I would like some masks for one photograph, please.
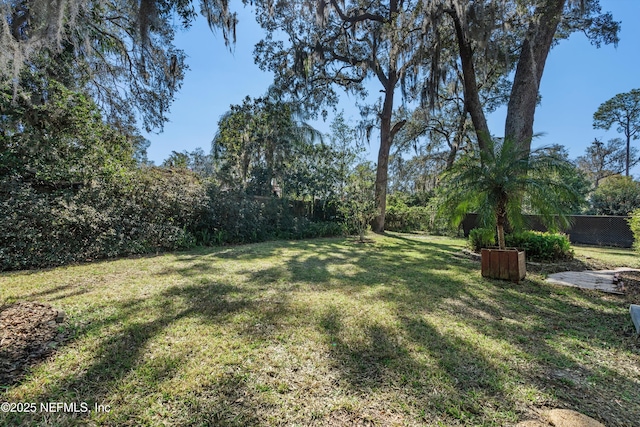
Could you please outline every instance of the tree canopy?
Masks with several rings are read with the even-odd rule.
[[[602,13],[598,0],[586,0],[578,2],[563,0],[522,1],[504,0],[489,0],[469,2],[462,0],[442,1],[442,11],[449,17],[455,34],[464,84],[465,105],[475,128],[480,149],[486,145],[491,136],[479,94],[479,88],[483,81],[478,72],[482,67],[481,62],[487,57],[497,57],[509,64],[515,64],[515,70],[508,100],[504,137],[516,141],[528,150],[532,140],[535,109],[539,99],[539,89],[547,57],[551,48],[561,40],[576,31],[583,31],[594,45],[599,46],[603,43],[617,43],[619,26],[609,13]],[[507,66],[504,71],[509,72],[511,68]]]
[[[378,211],[374,226],[376,232],[384,229],[389,153],[395,136],[405,123],[403,119],[394,121],[395,96],[397,87],[414,88],[403,91],[403,95],[419,93],[418,87],[422,87],[429,78],[437,80],[438,70],[426,71],[424,64],[430,61],[428,45],[437,41],[423,17],[424,3],[419,1],[376,0],[366,4],[356,1],[338,2],[334,0],[313,2],[283,1],[259,3],[258,14],[260,23],[267,31],[267,37],[256,46],[256,57],[262,68],[275,72],[277,86],[301,98],[308,108],[318,110],[319,106],[337,104],[336,85],[359,96],[366,95],[364,81],[369,78],[377,79],[383,94],[374,109],[380,130],[380,143],[377,166],[375,194]],[[277,38],[279,31],[283,31],[291,42],[288,46]]]
[[[297,117],[295,105],[275,99],[271,96],[253,99],[247,96],[241,105],[232,105],[229,111],[219,121],[218,130],[212,143],[212,153],[218,164],[219,176],[227,187],[240,189],[262,195],[271,195],[277,185],[281,189],[287,180],[287,175],[294,172],[292,165],[310,153],[310,147],[316,138],[320,138],[319,132]]]
[[[629,177],[629,170],[632,163],[630,141],[636,139],[640,136],[640,89],[635,89],[626,93],[618,94],[612,98],[600,105],[593,117],[593,127],[609,130],[614,124],[617,128],[617,131],[624,134],[626,139],[625,175]]]
[[[197,15],[194,6],[195,0],[14,0],[0,3],[0,10],[3,17],[0,21],[0,79],[13,84],[13,96],[29,99],[29,88],[23,85],[18,75],[25,68],[41,68],[43,56],[55,61],[63,53],[67,55],[67,66],[72,80],[78,82],[81,89],[88,92],[102,109],[109,120],[129,124],[135,121],[137,114],[146,130],[161,130],[176,92],[181,86],[186,67],[184,52],[173,45],[175,33],[174,17],[179,17],[182,27],[188,27]],[[236,16],[229,11],[227,0],[200,0],[199,5],[211,28],[221,28],[226,42],[235,39]]]

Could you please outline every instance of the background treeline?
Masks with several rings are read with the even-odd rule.
[[[0,138],[0,270],[53,266],[102,258],[180,249],[201,245],[253,242],[277,238],[301,238],[339,235],[355,230],[348,207],[355,193],[352,173],[358,160],[354,131],[339,117],[334,123],[332,136],[323,136],[296,119],[291,105],[266,99],[246,100],[223,117],[210,154],[202,150],[172,154],[159,168],[150,164],[145,151],[149,143],[129,128],[105,121],[94,102],[80,91],[74,91],[51,77],[24,73],[23,77],[33,84],[32,96],[41,98],[40,102],[12,102],[8,86],[3,94],[1,107],[2,132]],[[373,191],[366,183],[359,191]]]
[[[94,101],[82,92],[69,87],[48,75],[24,72],[23,77],[32,88],[31,99],[16,102],[11,96],[11,87],[5,87],[1,101],[0,170],[0,269],[5,270],[50,266],[127,255],[188,248],[198,245],[234,244],[280,238],[299,238],[331,236],[357,232],[362,235],[376,211],[373,201],[374,166],[361,160],[362,142],[356,129],[339,114],[332,123],[330,135],[322,135],[300,119],[295,105],[270,96],[256,99],[246,98],[241,105],[233,105],[221,119],[210,151],[174,152],[158,168],[145,158],[149,143],[130,127],[104,119]],[[449,166],[450,153],[432,138],[430,147],[400,150],[391,159],[386,228],[391,231],[422,231],[439,234],[456,232],[447,218],[437,214],[440,203],[439,177]],[[640,183],[620,175],[624,168],[624,148],[618,140],[604,144],[595,140],[563,179],[584,197],[566,210],[572,213],[627,215],[640,207]],[[568,160],[567,152],[560,146],[547,148],[553,154]],[[457,157],[467,155],[462,148]]]
[[[175,152],[159,167],[151,165],[144,152],[149,145],[137,129],[161,130],[186,71],[185,54],[172,43],[178,27],[188,28],[197,15],[193,6],[198,3],[211,28],[221,28],[226,43],[233,43],[236,19],[227,2],[201,1],[48,2],[43,0],[21,0],[4,4],[0,56],[0,269],[18,269],[213,244],[252,242],[274,238],[296,238],[364,232],[375,217],[375,230],[450,232],[451,211],[442,218],[442,174],[463,160],[472,161],[501,139],[493,137],[482,115],[508,103],[519,76],[510,77],[522,58],[521,49],[542,25],[559,40],[580,29],[596,44],[616,43],[619,26],[608,13],[601,14],[598,0],[576,3],[551,0],[559,12],[550,21],[541,2],[524,2],[530,6],[508,13],[517,2],[450,2],[460,7],[442,8],[443,3],[409,2],[401,5],[372,2],[364,11],[361,5],[349,2],[346,15],[336,3],[325,9],[321,25],[309,25],[306,2],[283,2],[277,13],[264,13],[271,3],[256,2],[257,19],[265,30],[265,38],[255,47],[256,63],[275,74],[274,85],[263,98],[246,98],[221,117],[210,151]],[[595,141],[573,167],[554,177],[582,196],[561,208],[562,212],[625,215],[640,207],[640,185],[627,174],[639,157],[629,143],[637,134],[637,113],[623,130],[627,140]],[[380,83],[378,100],[360,105],[362,120],[356,128],[338,114],[328,135],[321,135],[302,120],[326,115],[338,100],[338,86],[364,100],[369,78]],[[640,92],[633,90],[604,103],[594,116],[595,127],[609,129],[623,107],[640,104]],[[363,143],[376,129],[381,139],[377,165],[362,160]],[[529,123],[517,142],[531,152],[533,111]],[[546,148],[552,157],[568,162],[567,151],[560,145]],[[530,199],[516,197],[523,213],[537,213]],[[290,32],[291,47],[271,37],[278,31]],[[552,39],[534,48],[546,57]],[[519,116],[523,97],[518,94],[512,117]],[[514,136],[512,123],[505,123],[506,140]],[[476,67],[477,75],[467,75],[463,62]],[[465,91],[472,89],[474,107],[472,112]],[[538,87],[528,86],[527,95],[536,98]],[[461,24],[466,35],[453,30]],[[479,207],[469,202],[468,212]]]

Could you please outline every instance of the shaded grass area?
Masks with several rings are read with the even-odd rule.
[[[111,411],[0,413],[1,425],[210,425],[233,426],[258,425],[512,425],[548,407],[572,408],[602,421],[606,426],[632,426],[640,417],[640,353],[628,315],[628,305],[619,297],[546,284],[535,273],[519,284],[481,279],[478,262],[457,256],[465,241],[394,233],[373,238],[372,244],[357,244],[347,239],[324,239],[290,242],[273,242],[112,261],[48,270],[0,274],[0,306],[21,300],[46,302],[66,311],[73,338],[51,358],[33,367],[26,379],[1,391],[0,402],[86,402],[92,410],[97,403]]]
[[[602,247],[598,247],[578,245],[574,247],[574,251],[577,258],[583,260],[588,263],[592,263],[599,264],[598,267],[606,268],[623,267],[635,268],[640,269],[640,255],[632,249],[626,248]]]

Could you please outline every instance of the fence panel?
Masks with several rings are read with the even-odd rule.
[[[633,235],[629,225],[627,216],[574,215],[569,217],[571,224],[569,228],[563,232],[568,233],[571,243],[603,246],[612,246],[629,248],[633,246]],[[462,222],[462,226],[465,237],[468,237],[469,231],[477,226],[477,214],[468,214]],[[528,228],[538,231],[546,231],[546,227],[543,226],[539,216],[533,215],[524,215],[528,223]]]

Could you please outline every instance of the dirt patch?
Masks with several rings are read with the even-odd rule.
[[[527,261],[526,264],[527,272],[535,273],[545,275],[561,272],[572,271],[597,270],[606,269],[606,265],[588,257],[582,258],[575,257],[569,260],[564,260],[553,262],[537,262]],[[464,258],[481,263],[481,255],[464,248],[463,250],[453,256],[460,258]]]
[[[0,307],[0,385],[10,385],[20,380],[31,366],[50,355],[59,345],[67,339],[68,333],[64,323],[65,314],[60,310],[54,308],[49,305],[35,302],[16,302],[18,303]]]
[[[640,304],[640,271],[623,271],[619,273],[620,280],[624,285],[624,291],[626,299],[633,304]]]

